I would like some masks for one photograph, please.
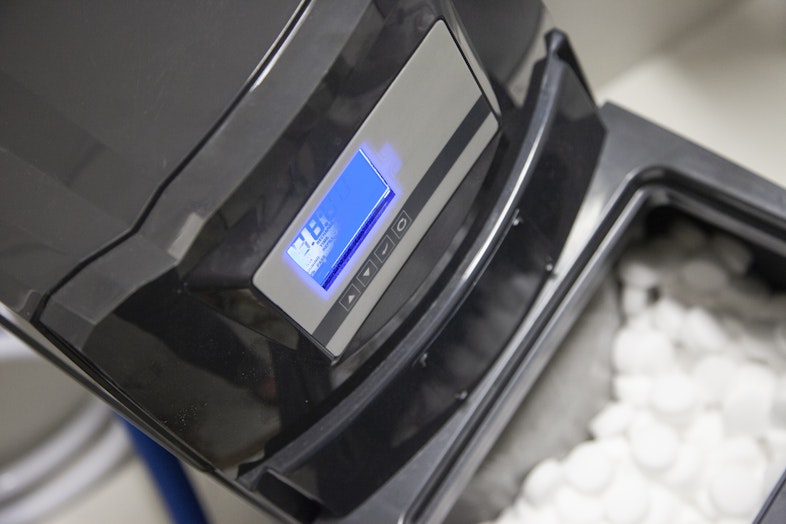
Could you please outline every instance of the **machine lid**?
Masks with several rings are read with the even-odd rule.
[[[3,2],[0,6],[0,123],[0,215],[0,300],[23,313],[34,308],[39,295],[48,291],[88,257],[131,229],[159,190],[222,119],[303,5],[304,0],[286,0],[240,4],[200,1],[137,4],[120,1],[96,2],[79,1],[65,4],[36,2]]]

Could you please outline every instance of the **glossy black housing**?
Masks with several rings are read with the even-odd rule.
[[[158,12],[154,7],[107,4],[81,19],[76,11],[58,18],[38,4],[4,6],[8,19],[21,22],[5,50],[1,91],[10,125],[2,137],[3,183],[9,190],[1,221],[0,293],[4,323],[171,448],[282,517],[297,520],[348,515],[398,471],[458,408],[493,360],[547,277],[567,234],[603,141],[603,129],[563,35],[552,33],[546,41],[540,2],[496,2],[481,9],[470,1],[329,1],[279,3],[273,11],[227,9],[207,3],[177,17],[185,3]],[[340,359],[333,362],[250,284],[252,274],[436,21],[444,21],[499,120],[499,130]],[[58,73],[59,67],[35,68],[39,55],[52,59],[42,41],[26,50],[30,35],[52,30],[71,65],[62,89],[28,80]],[[466,331],[497,295],[505,293],[511,314],[490,332],[492,345],[473,344]],[[513,257],[512,246],[521,241],[529,249]],[[218,33],[192,30],[213,23]],[[497,250],[512,255],[492,259]]]
[[[241,9],[218,2],[131,3],[120,1],[95,2],[79,0],[62,5],[43,2],[4,2],[0,7],[0,168],[3,189],[0,195],[0,300],[28,319],[43,306],[41,302],[97,254],[117,244],[137,226],[166,183],[179,173],[236,102],[302,6],[300,0],[253,4]]]

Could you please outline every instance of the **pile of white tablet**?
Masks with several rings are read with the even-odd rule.
[[[593,417],[587,430],[590,437],[563,457],[543,460],[529,472],[516,502],[499,516],[497,523],[520,522],[531,524],[738,524],[751,522],[786,466],[786,294],[773,292],[749,273],[755,256],[746,245],[727,235],[706,232],[691,222],[675,222],[666,234],[632,245],[616,265],[624,320],[611,345],[612,401]]]

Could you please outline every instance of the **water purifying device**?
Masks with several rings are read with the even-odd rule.
[[[765,230],[784,228],[783,190],[730,191],[739,185],[766,187],[759,179],[729,176],[724,190],[687,163],[669,169],[659,149],[673,139],[613,106],[598,110],[565,35],[552,28],[540,1],[452,1],[288,0],[253,4],[82,2],[51,6],[29,3],[0,6],[0,146],[0,316],[6,326],[182,458],[213,475],[279,519],[295,522],[330,521],[365,522],[431,521],[444,517],[525,389],[548,340],[560,338],[552,323],[563,318],[579,275],[640,184],[666,184],[677,202],[683,188],[751,217]],[[588,237],[566,244],[583,201],[598,203]],[[636,146],[617,147],[619,135],[632,138]],[[686,156],[705,155],[684,146]]]

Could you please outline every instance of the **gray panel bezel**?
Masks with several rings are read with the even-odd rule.
[[[313,336],[322,321],[341,298],[359,270],[373,254],[373,250],[384,237],[425,174],[469,113],[483,95],[444,22],[438,21],[428,34],[358,131],[341,154],[254,275],[253,282],[257,289]],[[327,290],[323,289],[287,256],[287,248],[359,148],[363,151],[396,194],[352,257]],[[342,322],[328,340],[317,340],[334,358],[340,355],[472,165],[496,132],[498,124],[489,108],[488,114],[463,151],[456,153],[455,160],[417,217],[413,219],[404,236],[397,240],[395,249],[353,303]]]

